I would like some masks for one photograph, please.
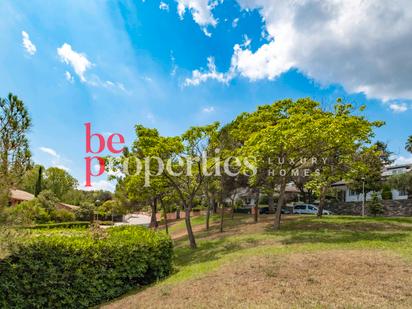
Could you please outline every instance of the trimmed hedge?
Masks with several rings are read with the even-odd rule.
[[[36,229],[34,230],[41,229],[60,229],[81,228],[86,228],[90,227],[90,222],[88,221],[73,221],[75,222],[70,222],[50,223],[39,224],[28,226],[19,226],[19,228],[28,229]],[[99,221],[98,223],[101,225],[107,225],[111,226],[112,225],[112,221]]]
[[[74,222],[70,222],[52,223],[36,224],[36,225],[24,227],[24,226],[21,228],[34,229],[42,229],[69,228],[87,228],[90,226],[90,222],[84,221],[76,221]]]
[[[171,272],[173,251],[171,239],[165,234],[161,232],[156,232],[143,227],[132,227],[116,227],[108,230],[106,235],[98,237],[89,233],[84,236],[69,236],[57,235],[39,236],[34,239],[18,245],[10,256],[0,262],[0,307],[11,308],[86,308],[110,300],[123,294],[131,289],[148,284],[166,276]]]

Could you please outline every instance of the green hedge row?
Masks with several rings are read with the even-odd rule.
[[[69,236],[57,235],[39,236],[16,247],[10,256],[0,262],[0,308],[86,308],[110,300],[123,294],[133,288],[148,284],[168,275],[172,269],[172,261],[173,251],[171,239],[165,234],[161,232],[157,232],[141,227],[114,227],[101,235]]]
[[[90,226],[90,222],[84,221],[76,221],[74,222],[70,222],[52,223],[48,223],[38,224],[31,226],[24,227],[22,228],[35,229],[45,229],[64,228],[87,228]]]
[[[60,229],[65,228],[63,229],[72,228],[86,228],[90,227],[90,222],[88,221],[73,221],[75,222],[70,222],[50,223],[45,223],[28,226],[20,226],[20,228],[27,229]],[[112,225],[112,221],[99,221],[100,226],[101,225]]]

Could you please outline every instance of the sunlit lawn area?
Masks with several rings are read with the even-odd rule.
[[[143,290],[137,290],[122,298],[107,305],[110,308],[157,308],[161,307],[200,308],[238,307],[242,308],[305,307],[326,307],[333,302],[338,307],[352,308],[367,307],[412,307],[412,218],[368,218],[332,216],[319,219],[312,216],[290,216],[284,218],[281,232],[271,230],[272,216],[264,215],[260,217],[260,223],[254,224],[251,215],[236,215],[234,220],[225,217],[225,231],[220,234],[218,226],[219,216],[212,217],[213,224],[209,231],[204,231],[204,217],[193,218],[193,224],[197,235],[198,248],[194,250],[188,248],[187,238],[182,235],[185,227],[183,221],[175,223],[170,229],[172,235],[175,239],[175,273],[168,278]]]

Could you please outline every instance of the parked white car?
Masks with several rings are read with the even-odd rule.
[[[304,204],[300,205],[294,206],[293,210],[293,214],[317,214],[318,212],[318,207],[314,206],[316,205],[307,204]],[[327,210],[323,210],[323,215],[330,215],[331,213],[331,212]]]

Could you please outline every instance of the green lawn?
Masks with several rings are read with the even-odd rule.
[[[331,301],[338,307],[412,307],[412,231],[412,218],[365,218],[342,216],[331,216],[320,219],[313,216],[290,216],[283,219],[281,231],[273,231],[272,226],[272,216],[262,215],[258,224],[253,223],[252,216],[237,214],[234,220],[225,217],[225,233],[218,232],[218,216],[213,217],[214,224],[210,231],[200,231],[196,232],[198,248],[194,250],[188,248],[187,237],[180,237],[175,240],[175,273],[167,279],[141,291],[137,291],[108,305],[111,308],[133,308],[142,306],[155,308],[160,306],[186,308],[260,307],[264,308],[279,307],[327,307]],[[178,222],[171,229],[172,235],[181,234],[185,222]],[[204,226],[204,217],[197,217],[193,219],[194,230]],[[333,297],[324,300],[324,293],[332,293]],[[255,297],[244,299],[245,293]],[[153,304],[146,304],[151,300],[156,299]]]

